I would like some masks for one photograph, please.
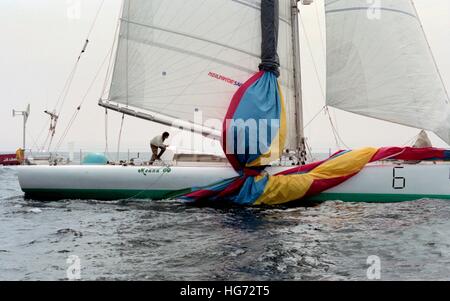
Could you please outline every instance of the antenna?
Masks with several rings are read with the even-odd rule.
[[[30,104],[28,104],[26,110],[22,111],[18,111],[13,109],[13,117],[19,116],[23,116],[23,149],[26,150],[26,125],[28,118],[30,114]]]

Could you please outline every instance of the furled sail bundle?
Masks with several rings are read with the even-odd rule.
[[[280,64],[277,49],[278,42],[279,10],[278,0],[263,0],[261,4],[261,22],[262,34],[260,71],[253,76],[242,85],[234,95],[223,123],[223,147],[229,161],[236,170],[268,165],[273,161],[278,160],[282,153],[285,144],[286,130],[286,114],[283,96],[277,78],[280,74],[279,68]]]
[[[281,155],[285,144],[286,130],[286,115],[284,102],[280,87],[275,74],[271,71],[261,71],[256,74],[242,86],[234,96],[229,109],[223,123],[223,142],[224,150],[230,163],[237,170],[254,167],[265,166],[278,159]]]

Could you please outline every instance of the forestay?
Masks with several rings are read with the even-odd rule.
[[[450,109],[447,95],[414,5],[410,0],[387,0],[370,2],[365,0],[325,0],[327,29],[327,105],[358,114],[409,126],[433,131],[446,142],[450,144]]]
[[[202,122],[194,119],[194,112],[203,112],[203,121],[213,118],[219,120],[218,127],[224,117],[232,97],[241,84],[258,71],[261,53],[261,0],[255,0],[124,0],[118,47],[109,98],[113,102],[162,114],[171,118],[198,123]],[[288,122],[294,128],[294,103],[293,56],[290,0],[280,0],[280,21],[278,51],[281,64],[281,73],[280,80],[287,104]]]

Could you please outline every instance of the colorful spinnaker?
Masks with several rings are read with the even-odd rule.
[[[260,71],[251,78],[238,89],[232,100],[223,124],[223,148],[229,161],[236,170],[245,170],[256,167],[265,166],[278,159],[282,153],[284,147],[286,135],[286,115],[284,102],[280,87],[274,73],[266,71]]]
[[[396,160],[418,161],[427,160],[450,160],[450,150],[431,148],[392,147],[378,148],[366,147],[358,150],[340,151],[326,160],[296,167],[274,175],[269,175],[263,172],[258,175],[244,175],[217,183],[208,187],[198,188],[193,188],[191,193],[184,195],[183,199],[192,202],[201,202],[205,201],[218,202],[227,202],[242,205],[280,205],[314,196],[334,187],[356,175],[369,163],[387,159]]]

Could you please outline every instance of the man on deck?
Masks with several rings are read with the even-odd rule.
[[[164,141],[169,138],[169,133],[165,132],[161,135],[159,135],[153,138],[150,143],[151,144],[152,156],[151,160],[150,160],[149,164],[152,165],[156,159],[160,159],[163,154],[168,146],[169,145],[164,144]],[[158,155],[158,149],[162,149],[161,150]]]

